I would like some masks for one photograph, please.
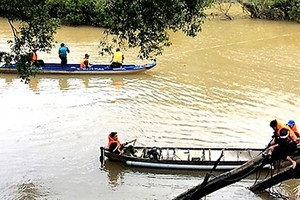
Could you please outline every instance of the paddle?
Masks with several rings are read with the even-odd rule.
[[[131,143],[135,143],[133,144],[134,146],[137,139],[135,139],[128,142],[126,142],[120,146],[125,146]]]

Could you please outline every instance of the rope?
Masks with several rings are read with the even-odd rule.
[[[270,187],[272,188],[269,188],[267,192],[272,196],[278,198],[279,199],[288,200],[289,198],[289,197],[285,195],[280,193],[275,187]]]

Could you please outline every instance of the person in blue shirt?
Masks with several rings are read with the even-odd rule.
[[[67,63],[67,53],[70,53],[70,51],[68,47],[64,45],[66,44],[63,43],[62,42],[58,51],[59,57],[61,60],[61,65],[66,65]]]

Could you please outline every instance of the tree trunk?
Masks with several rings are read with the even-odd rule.
[[[249,189],[254,192],[258,192],[264,190],[273,186],[279,183],[289,179],[300,178],[300,167],[298,167],[300,163],[298,159],[297,161],[297,165],[295,169],[293,169],[290,167],[287,168],[273,176],[269,177],[269,178],[262,181],[250,187]]]
[[[194,187],[174,198],[174,200],[194,200],[199,199],[215,191],[234,183],[239,181],[248,176],[260,170],[267,164],[275,160],[271,160],[267,157],[265,157],[261,154],[241,166],[230,171],[224,173],[210,180],[207,180],[210,178],[210,174],[207,174],[206,179],[203,183],[198,185]],[[254,185],[249,189],[254,192],[255,192],[264,190],[286,180],[296,178],[300,178],[300,155],[299,157],[300,149],[300,145],[295,153],[296,157],[293,158],[297,163],[295,170],[290,167],[286,168],[285,169],[270,177]],[[290,164],[290,162],[287,161],[280,163],[279,169],[282,169]]]
[[[205,182],[194,187],[174,198],[174,200],[194,200],[199,199],[217,190],[234,183],[237,182],[246,177],[261,169],[262,169],[262,167],[268,163],[269,159],[266,158],[268,157],[263,157],[262,154],[249,161],[241,166],[228,172],[222,174],[210,180],[208,180],[205,184]]]

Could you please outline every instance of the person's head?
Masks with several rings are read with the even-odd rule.
[[[116,48],[117,53],[119,50],[120,52],[120,48]]]
[[[35,49],[31,50],[35,53],[36,53],[37,49]]]
[[[280,130],[280,137],[279,135],[280,139],[286,139],[289,135],[289,131],[287,129],[283,128]]]
[[[289,120],[287,124],[291,129],[295,124],[295,121],[293,120]]]
[[[89,58],[89,56],[86,52],[85,57],[85,58]]]
[[[272,120],[270,123],[270,127],[274,129],[275,131],[277,128],[277,120]]]
[[[62,42],[60,46],[62,47],[65,46],[64,42],[63,44]]]
[[[109,136],[113,139],[116,140],[117,140],[118,136],[117,132],[111,132]]]

